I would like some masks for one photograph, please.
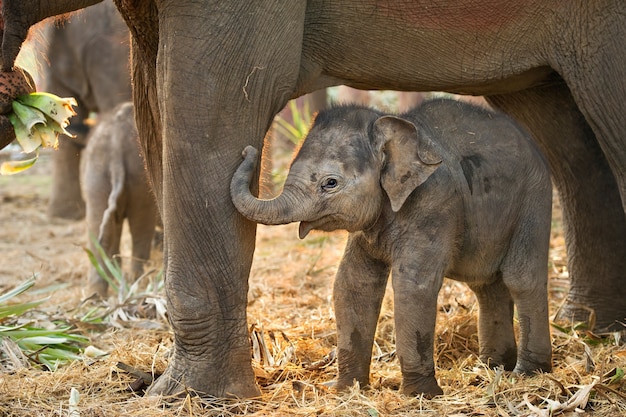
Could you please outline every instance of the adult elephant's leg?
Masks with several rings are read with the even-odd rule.
[[[77,220],[82,219],[85,215],[85,204],[80,191],[79,170],[81,153],[84,147],[71,138],[60,137],[58,143],[58,149],[52,154],[53,166],[52,187],[50,199],[48,207],[48,214],[50,217]]]
[[[88,116],[84,105],[76,107],[77,115],[72,118],[72,122],[68,128],[77,137],[69,138],[61,135],[58,140],[58,150],[52,154],[53,169],[51,195],[48,205],[48,213],[49,217],[78,220],[85,216],[85,203],[82,196],[80,184],[80,158],[85,145],[89,129],[83,122]],[[74,95],[70,93],[63,96],[69,96]]]
[[[301,2],[284,7],[282,2],[249,2],[241,7],[240,2],[186,3],[183,8],[178,1],[162,1],[157,4],[159,12],[159,43],[156,79],[163,143],[163,182],[161,202],[166,241],[166,289],[169,319],[174,331],[174,350],[166,371],[151,388],[150,394],[175,394],[187,387],[203,395],[248,397],[259,395],[252,369],[246,317],[247,283],[254,247],[255,225],[238,214],[231,202],[229,191],[230,180],[241,160],[241,152],[247,143],[260,147],[274,115],[281,109],[295,89],[300,61],[300,50],[305,3]]]
[[[576,7],[570,8],[571,14],[566,24],[567,30],[562,32],[562,39],[556,38],[553,46],[554,50],[550,64],[560,73],[568,85],[579,108],[591,127],[612,171],[621,195],[622,210],[626,213],[626,122],[624,118],[626,111],[626,49],[623,41],[626,37],[626,27],[624,20],[626,5],[623,1],[615,0],[611,6],[594,2],[585,2],[585,6],[589,9],[582,12]],[[621,283],[626,287],[626,279]]]
[[[616,181],[592,130],[577,107],[565,84],[559,84],[507,95],[489,97],[487,101],[512,115],[528,127],[550,164],[554,182],[558,190],[563,211],[568,257],[568,266],[571,282],[568,298],[560,310],[557,318],[568,322],[593,320],[589,313],[594,310],[596,328],[601,329],[616,325],[616,320],[623,321],[626,316],[626,281],[624,273],[626,266],[626,222]]]

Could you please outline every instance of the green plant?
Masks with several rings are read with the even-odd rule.
[[[283,136],[296,146],[299,146],[304,139],[308,134],[315,115],[311,113],[309,103],[305,100],[302,108],[299,107],[296,100],[291,100],[286,107],[289,111],[291,117],[286,117],[282,113],[275,117],[272,129],[275,134]],[[285,181],[289,155],[292,153],[292,147],[288,147],[281,152],[273,151],[272,166],[270,175],[272,187],[278,189]]]
[[[155,276],[154,271],[150,271],[140,277],[134,282],[129,282],[126,278],[119,262],[114,258],[112,259],[108,257],[104,250],[95,237],[91,236],[90,238],[103,264],[100,264],[97,257],[90,249],[84,248],[91,264],[96,269],[98,273],[109,285],[118,298],[118,303],[125,303],[131,298],[142,293],[159,291],[163,287],[162,270],[158,271]],[[151,276],[154,278],[147,284],[145,289],[140,289],[140,284],[142,284],[144,279]]]
[[[275,130],[290,140],[290,141],[298,146],[308,133],[314,118],[310,111],[310,107],[308,101],[305,100],[301,111],[298,106],[296,100],[291,100],[287,106],[292,116],[290,121],[278,115],[275,119],[274,126]]]
[[[119,262],[107,256],[99,242],[92,235],[91,239],[98,256],[88,249],[84,248],[91,264],[108,284],[115,296],[115,299],[104,300],[103,304],[97,305],[85,313],[79,320],[94,323],[106,322],[120,326],[125,322],[139,325],[143,327],[149,327],[162,326],[166,321],[166,304],[162,292],[164,284],[163,270],[152,270],[145,273],[132,283],[127,279]],[[149,310],[154,311],[153,318],[159,318],[161,323],[145,321],[147,317],[142,316],[139,312],[144,312]],[[102,264],[98,263],[98,258],[102,259]],[[143,324],[138,323],[143,320]]]
[[[24,315],[49,299],[49,297],[35,301],[22,303],[11,303],[14,298],[30,289],[35,283],[35,275],[8,292],[0,295],[0,357],[12,368],[26,367],[31,365],[44,366],[50,370],[55,370],[61,365],[70,361],[81,359],[80,353],[82,344],[88,341],[87,337],[71,333],[74,327],[65,322],[56,320],[51,322],[47,322],[45,327],[36,326],[33,320],[28,320]]]

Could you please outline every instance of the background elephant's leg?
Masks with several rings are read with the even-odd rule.
[[[104,214],[107,209],[110,186],[107,182],[103,183],[106,179],[99,177],[95,174],[86,177],[85,197],[87,201],[86,220],[88,235],[88,246],[90,250],[94,255],[99,265],[103,266],[104,264],[97,247],[96,243],[100,245],[107,256],[111,256],[116,253],[119,253],[119,246],[120,238],[113,239],[109,236],[106,236],[104,241],[99,241]],[[88,276],[88,286],[86,296],[95,293],[103,297],[107,295],[108,284],[100,275],[95,267],[90,266]],[[107,235],[114,235],[118,232],[121,236],[121,222],[118,227],[114,223],[110,223],[107,227]]]
[[[478,326],[480,350],[480,360],[492,367],[502,365],[508,370],[513,370],[517,359],[517,351],[513,326],[513,301],[509,291],[500,279],[489,285],[475,285],[470,287],[476,295],[479,306],[479,321]]]
[[[338,338],[337,345],[339,374],[337,384],[337,388],[341,390],[352,385],[356,379],[362,388],[369,384],[369,374],[372,348],[382,301],[384,296],[389,273],[389,266],[372,259],[365,253],[360,245],[355,243],[355,238],[351,236],[349,240],[335,279],[333,291],[334,306],[337,323]]]
[[[121,268],[122,265],[122,259],[118,256],[120,253],[120,247],[124,218],[123,212],[119,209],[112,212],[107,209],[104,214],[100,228],[99,243],[103,250],[105,256],[112,260],[115,260]],[[100,261],[102,266],[102,261]]]
[[[135,200],[142,200],[140,201],[133,201],[132,207],[127,211],[127,216],[132,242],[132,278],[136,279],[143,274],[145,263],[149,260],[155,231],[157,215],[156,210],[156,206],[153,200],[153,196],[148,192],[141,192],[144,190],[135,190],[132,197]]]
[[[72,118],[69,130],[77,137],[72,139],[61,134],[58,139],[58,148],[52,155],[53,163],[52,186],[48,209],[48,215],[53,217],[77,220],[85,217],[85,203],[81,194],[80,177],[80,164],[81,154],[84,149],[89,128],[82,121],[88,116],[80,105],[76,109],[77,115]]]
[[[53,163],[53,176],[52,187],[48,209],[48,213],[50,217],[62,218],[76,220],[82,219],[85,215],[85,203],[80,192],[79,170],[81,153],[84,147],[72,139],[65,137],[59,137],[58,148],[52,155]]]
[[[70,119],[69,131],[80,135],[75,140],[83,145],[88,129],[83,123],[91,111],[103,113],[110,110],[117,104],[131,99],[131,91],[129,65],[129,35],[127,27],[111,1],[106,1],[71,16],[61,25],[49,21],[44,37],[47,42],[40,64],[43,74],[41,89],[63,97],[74,97],[79,101],[76,110],[79,114]],[[61,151],[54,154],[54,171],[51,197],[48,210],[51,217],[72,218],[82,218],[84,212],[82,200],[78,187],[78,177],[75,172],[78,162],[77,154],[70,149],[70,139],[61,136]]]
[[[248,143],[260,148],[274,115],[283,107],[295,89],[299,70],[305,2],[297,2],[285,8],[283,2],[254,2],[243,5],[231,2],[219,2],[211,7],[202,2],[180,9],[177,2],[163,1],[158,3],[159,49],[156,84],[163,142],[163,187],[157,187],[157,200],[161,201],[166,244],[166,290],[169,317],[174,333],[174,350],[164,374],[151,387],[150,394],[171,394],[183,392],[187,387],[205,395],[247,397],[259,395],[252,370],[246,311],[249,273],[254,249],[255,225],[239,215],[232,204],[229,191],[230,180],[241,160],[241,151]],[[152,160],[148,151],[147,159],[149,168]],[[156,178],[151,166],[151,179]]]
[[[92,253],[97,256],[98,251],[97,251],[95,243],[97,240],[99,228],[103,213],[106,208],[106,196],[104,199],[104,205],[97,207],[92,206],[91,198],[88,194],[84,197],[88,200],[86,214],[87,236],[88,242],[87,246]],[[108,285],[99,275],[97,269],[90,265],[88,275],[87,288],[85,296],[88,296],[95,293],[101,296],[106,296]]]
[[[624,272],[626,265],[626,221],[616,181],[593,132],[576,106],[568,89],[563,83],[507,95],[487,97],[489,102],[512,115],[528,127],[550,164],[554,182],[559,193],[565,227],[568,258],[568,269],[571,281],[569,295],[557,318],[569,322],[592,320],[589,309],[595,312],[596,328],[603,329],[616,324],[616,320],[622,321],[626,315],[626,284]]]

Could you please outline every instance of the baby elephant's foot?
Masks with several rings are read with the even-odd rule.
[[[403,377],[402,393],[408,396],[417,396],[422,394],[427,398],[431,398],[443,394],[443,391],[437,382],[433,374],[425,376],[418,374],[413,374],[409,375],[405,374]]]
[[[363,378],[358,378],[352,377],[340,376],[337,380],[335,384],[335,388],[337,392],[343,392],[347,391],[351,388],[358,382],[361,389],[369,387],[369,377]]]
[[[501,366],[507,371],[512,371],[515,367],[517,363],[517,350],[515,346],[507,348],[503,353],[499,354],[496,352],[489,352],[489,354],[484,353],[480,355],[480,359],[483,363],[488,365],[489,368],[494,369]]]
[[[523,359],[519,359],[513,371],[513,373],[525,375],[530,375],[539,372],[551,372],[552,368],[551,357],[545,358],[537,358],[531,359],[527,358]]]

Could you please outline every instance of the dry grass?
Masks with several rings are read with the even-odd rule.
[[[389,288],[380,319],[371,374],[371,387],[339,394],[332,389],[332,382],[336,377],[334,313],[331,302],[332,281],[346,238],[346,233],[313,234],[303,241],[297,240],[296,225],[259,228],[257,247],[250,284],[248,315],[251,332],[253,364],[263,396],[252,400],[229,401],[199,398],[191,394],[178,401],[143,397],[137,387],[138,376],[127,369],[158,375],[165,369],[172,338],[167,329],[81,327],[81,332],[90,335],[92,345],[111,353],[102,359],[86,358],[53,372],[30,368],[0,374],[0,416],[222,416],[241,415],[264,416],[406,416],[411,415],[452,416],[571,416],[583,413],[601,416],[626,415],[626,382],[613,376],[626,367],[626,348],[617,333],[600,338],[583,330],[566,333],[553,329],[554,372],[530,377],[514,377],[509,373],[486,368],[477,358],[476,307],[473,296],[463,284],[447,280],[440,294],[435,353],[438,379],[446,394],[435,399],[409,398],[399,394],[400,374],[394,348],[393,310]],[[2,273],[14,275],[0,277],[0,289],[8,287],[35,270],[41,272],[40,285],[45,286],[65,281],[72,285],[55,293],[44,311],[51,316],[76,317],[81,310],[79,289],[88,263],[79,246],[85,244],[84,229],[73,223],[48,221],[39,215],[45,208],[47,187],[31,187],[28,196],[19,195],[26,187],[10,188],[9,182],[1,182],[2,217],[11,209],[16,234],[5,238],[13,244],[0,247],[4,256],[11,251]],[[557,209],[552,240],[550,293],[552,314],[556,311],[567,290],[564,244]],[[72,388],[81,395],[74,414],[70,414],[69,399]],[[32,254],[33,265],[14,260]],[[6,266],[15,261],[22,269]]]

